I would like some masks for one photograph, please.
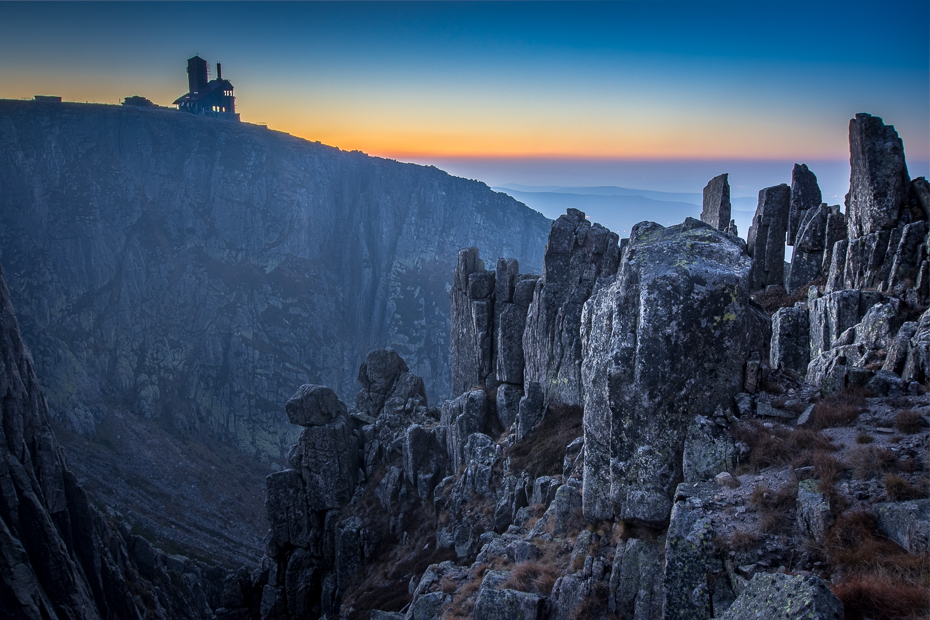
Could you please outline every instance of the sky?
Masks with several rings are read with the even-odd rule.
[[[618,185],[670,191],[697,191],[714,175],[730,170],[734,194],[754,195],[762,186],[789,181],[792,162],[806,162],[820,175],[826,201],[839,202],[848,185],[848,121],[858,112],[868,112],[895,126],[903,138],[912,177],[930,173],[930,5],[926,0],[843,1],[691,0],[618,1],[614,2],[282,2],[128,2],[0,3],[0,98],[30,98],[36,94],[61,95],[65,100],[118,103],[127,95],[142,95],[166,107],[187,91],[186,60],[195,54],[223,66],[223,76],[234,84],[241,119],[348,150],[431,165],[494,185]]]

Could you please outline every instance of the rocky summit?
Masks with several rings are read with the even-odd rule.
[[[902,146],[892,127],[869,115],[857,115],[850,125],[851,188],[845,209],[820,203],[815,173],[798,163],[788,184],[762,189],[748,244],[733,233],[726,174],[711,180],[705,193],[705,217],[666,227],[643,221],[623,240],[573,208],[552,223],[540,274],[521,273],[527,262],[506,255],[486,263],[477,244],[460,248],[449,274],[451,399],[434,400],[425,379],[398,349],[377,347],[359,358],[354,402],[319,381],[306,382],[279,402],[277,415],[300,429],[281,469],[266,478],[268,528],[261,562],[223,573],[180,555],[161,556],[114,513],[103,519],[108,550],[147,576],[132,599],[136,612],[167,619],[192,609],[216,620],[368,619],[377,620],[570,620],[913,619],[930,613],[926,592],[930,571],[930,314],[927,180],[907,178]],[[3,408],[10,474],[10,498],[29,497],[26,481],[44,494],[33,514],[50,514],[54,528],[17,518],[11,498],[1,507],[17,554],[4,571],[4,609],[29,609],[28,592],[62,617],[72,602],[48,582],[11,581],[14,568],[46,565],[49,555],[32,541],[60,539],[56,567],[98,545],[97,540],[72,547],[61,513],[71,509],[47,474],[52,437],[34,376],[20,372],[20,382],[4,379],[9,400],[41,406]],[[5,358],[32,372],[22,343],[4,335]],[[83,604],[103,617],[125,617],[103,608],[90,578]],[[179,574],[188,588],[166,591],[162,579]],[[784,261],[785,243],[795,248],[791,264]]]

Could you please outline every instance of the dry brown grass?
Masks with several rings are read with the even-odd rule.
[[[731,551],[740,552],[744,552],[753,548],[759,541],[758,535],[749,531],[736,529],[731,532],[714,537],[714,546],[719,550],[727,552]]]
[[[510,589],[547,596],[550,594],[555,582],[559,578],[559,573],[553,565],[544,561],[536,560],[530,560],[518,564],[514,567],[509,576],[500,587]]]
[[[471,619],[476,601],[477,595],[484,577],[485,570],[473,572],[472,576],[468,581],[461,585],[450,603],[446,608],[442,617],[447,620]]]
[[[856,446],[849,451],[847,461],[852,470],[855,477],[862,480],[866,480],[896,469],[897,457],[893,452],[885,448],[868,445],[866,446]]]
[[[766,428],[757,420],[742,421],[731,427],[731,434],[734,439],[746,443],[750,448],[750,455],[747,464],[751,471],[758,471],[767,467],[790,464],[795,467],[812,465],[815,454],[825,451],[834,451],[838,449],[827,438],[817,431],[806,428],[788,429],[780,427]]]
[[[915,434],[921,431],[922,423],[922,416],[917,412],[913,410],[904,410],[896,414],[894,421],[895,428],[900,432],[906,434]]]
[[[793,477],[788,480],[778,489],[774,490],[764,483],[756,487],[749,496],[749,501],[758,511],[760,515],[760,524],[764,532],[772,534],[790,531],[794,523],[793,517],[795,512],[798,489],[798,482]]]
[[[582,424],[583,410],[580,406],[562,405],[548,408],[542,422],[526,437],[507,449],[506,456],[510,456],[512,469],[517,472],[527,472],[534,478],[544,475],[561,475],[566,446],[583,434]]]
[[[917,486],[912,484],[904,478],[896,474],[890,473],[884,477],[884,484],[887,496],[892,501],[904,501],[916,499],[921,499],[927,496],[927,491],[925,487]]]
[[[825,546],[826,557],[834,566],[847,574],[881,574],[890,576],[909,583],[915,583],[926,577],[927,564],[926,559],[908,553],[881,533],[874,515],[865,509],[844,512],[838,516],[833,526],[828,530]]]
[[[857,435],[856,439],[856,443],[861,444],[869,444],[874,442],[874,438],[870,435],[866,433],[862,432]]]
[[[929,611],[927,590],[923,585],[902,583],[896,579],[883,575],[868,574],[852,576],[832,588],[833,593],[844,602],[845,620],[905,620],[926,618],[925,614]]]
[[[609,594],[609,588],[607,584],[601,581],[595,581],[590,591],[585,597],[581,604],[573,612],[571,616],[572,620],[585,620],[602,617],[606,614]]]
[[[868,394],[864,389],[857,386],[851,386],[843,390],[830,394],[817,403],[812,413],[810,424],[815,430],[834,427],[849,426],[855,423],[865,404]]]
[[[823,286],[826,282],[826,277],[820,277],[800,287],[793,293],[789,293],[782,290],[774,290],[770,292],[761,291],[751,298],[761,305],[767,312],[772,313],[781,308],[792,306],[799,301],[803,301],[807,300],[810,286]]]

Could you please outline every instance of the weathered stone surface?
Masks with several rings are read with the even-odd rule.
[[[613,518],[653,524],[665,524],[670,514],[675,483],[682,479],[682,450],[689,425],[695,415],[714,416],[719,406],[726,411],[742,388],[743,370],[751,351],[765,350],[768,342],[753,342],[755,317],[749,297],[750,261],[739,242],[703,223],[689,218],[685,223],[668,229],[649,222],[634,226],[619,275],[610,285],[600,289],[585,307],[582,326],[585,403],[584,511],[589,519]]]
[[[525,385],[525,395],[520,399],[517,422],[517,440],[519,441],[528,435],[542,418],[544,411],[544,396],[542,386],[535,382],[527,382]]]
[[[307,548],[311,545],[311,533],[314,523],[307,501],[303,478],[299,471],[288,469],[268,476],[266,480],[266,508],[272,539],[280,548],[288,545]]]
[[[902,324],[887,350],[886,358],[882,369],[888,371],[901,375],[907,360],[908,352],[911,338],[916,334],[918,327],[918,322],[909,321]]]
[[[308,427],[315,426],[323,426],[348,413],[347,407],[329,387],[305,384],[286,402],[285,409],[289,422],[296,425]]]
[[[902,295],[906,289],[914,287],[917,281],[921,263],[927,258],[927,250],[926,243],[929,224],[925,220],[904,226],[900,239],[892,256],[890,247],[886,261],[892,259],[890,274],[884,282],[883,290],[898,295]]]
[[[497,589],[489,587],[481,587],[475,605],[473,616],[474,620],[539,620],[542,608],[542,600],[538,595],[507,589]]]
[[[447,401],[442,405],[441,424],[445,432],[447,453],[451,461],[453,471],[458,471],[460,467],[467,464],[464,456],[465,444],[470,435],[485,431],[488,421],[488,405],[486,392],[482,390],[475,390],[464,393],[453,401]]]
[[[901,375],[905,380],[921,383],[930,377],[930,309],[921,316],[916,329],[908,344],[906,358]]]
[[[437,620],[441,617],[443,608],[449,603],[452,597],[440,591],[426,593],[415,599],[410,608],[405,616],[406,620]]]
[[[460,250],[450,295],[450,358],[452,395],[457,396],[473,388],[485,388],[485,382],[493,369],[493,344],[494,314],[493,299],[486,298],[493,289],[493,282],[486,277],[489,272],[484,271],[484,262],[478,257],[478,248],[472,247]],[[478,282],[484,282],[488,291],[479,290]],[[480,300],[471,295],[478,293],[488,293]]]
[[[496,376],[498,381],[502,383],[522,384],[524,379],[524,363],[523,336],[526,323],[527,307],[509,303],[501,304],[497,303],[504,306],[499,315],[495,342],[497,351],[496,362]]]
[[[531,538],[539,536],[548,528],[553,536],[561,537],[566,535],[573,517],[580,516],[582,505],[582,493],[575,483],[566,483],[558,487],[552,502],[543,515],[534,526],[529,536]]]
[[[842,290],[827,294],[808,303],[809,315],[811,356],[812,360],[831,348],[836,340],[843,332],[859,323],[872,306],[886,299],[883,294],[872,291]]]
[[[624,542],[619,543],[615,552],[610,581],[610,591],[608,603],[608,611],[633,620],[650,620],[661,616],[662,604],[662,576],[664,560],[664,541],[650,541],[636,538],[632,538]]]
[[[356,407],[372,417],[377,417],[381,412],[387,399],[391,395],[398,377],[409,369],[404,359],[395,351],[387,349],[375,349],[368,353],[364,362],[360,365],[357,378],[363,389],[356,395]],[[425,389],[422,396],[425,400]]]
[[[289,455],[289,460],[293,468],[301,473],[304,481],[309,510],[319,511],[342,507],[350,500],[354,491],[362,461],[359,457],[359,445],[346,417],[342,417],[326,425],[305,428],[296,444]]]
[[[843,604],[830,590],[827,584],[816,577],[775,573],[756,573],[746,588],[721,618],[721,620],[744,620],[748,618],[764,618],[768,620],[840,620],[844,617]]]
[[[892,540],[910,553],[919,555],[930,551],[930,498],[910,501],[873,504],[872,510],[882,531]]]
[[[822,196],[816,177],[808,168],[806,164],[795,164],[792,170],[787,231],[787,245],[796,245],[799,232],[809,210],[819,208],[821,204]]]
[[[517,420],[519,413],[520,402],[523,397],[523,389],[519,386],[505,383],[498,387],[497,392],[496,405],[498,420],[503,429],[509,429]]]
[[[0,614],[10,618],[95,620],[103,618],[124,618],[163,617],[208,620],[218,606],[222,576],[211,575],[206,566],[180,557],[170,558],[130,531],[128,523],[116,530],[92,505],[87,494],[65,463],[64,454],[52,431],[45,397],[40,389],[31,356],[23,342],[3,274],[0,269],[0,392],[3,396],[0,430],[0,521]],[[138,590],[162,593],[158,598],[132,596]],[[168,565],[179,574],[176,582],[167,573]]]
[[[802,375],[806,373],[807,367],[810,360],[810,336],[809,311],[801,308],[790,307],[777,310],[772,317],[772,334],[769,363],[771,368],[776,369],[781,367],[793,370]]]
[[[900,303],[898,299],[890,298],[888,300],[871,306],[863,317],[860,323],[855,326],[855,342],[863,344],[870,349],[888,349],[891,345],[895,336],[898,332],[902,321],[900,314]]]
[[[682,469],[685,482],[702,482],[714,478],[720,471],[734,469],[736,453],[733,441],[727,430],[725,416],[719,416],[715,419],[697,415],[692,418],[687,431],[682,457]]]
[[[880,231],[889,230],[897,226],[901,218],[901,207],[908,188],[909,180],[905,163],[903,143],[892,125],[885,126],[881,118],[865,114],[857,114],[849,123],[850,159],[850,189],[846,202],[848,238],[854,239]]]
[[[519,273],[519,262],[514,258],[498,258],[496,271],[495,288],[495,299],[497,303],[512,303],[515,287]]]
[[[823,266],[828,221],[831,211],[839,207],[829,207],[824,204],[807,210],[797,232],[791,263],[786,278],[785,287],[788,292],[793,292],[825,274]]]
[[[712,572],[713,554],[713,532],[710,519],[695,500],[677,501],[672,509],[667,536],[665,555],[666,560],[663,578],[663,620],[705,620],[711,616],[711,592],[708,586],[708,576]]]
[[[815,480],[810,479],[799,482],[798,494],[796,502],[798,519],[801,531],[819,544],[824,544],[827,530],[833,521],[829,502],[822,493],[819,482]]]
[[[785,240],[788,223],[788,215],[790,199],[790,189],[785,183],[778,186],[766,188],[760,191],[758,206],[747,236],[747,246],[749,255],[752,259],[751,286],[754,291],[773,284],[784,285]]]
[[[542,386],[547,404],[581,404],[581,346],[579,330],[583,305],[590,296],[598,279],[611,276],[616,272],[619,262],[618,236],[598,224],[591,224],[580,210],[570,209],[553,222],[543,262],[543,273],[528,311],[526,327],[523,338],[526,382],[537,382]]]
[[[847,239],[847,228],[845,214],[839,211],[839,206],[832,206],[827,216],[827,222],[825,230],[824,252],[821,273],[825,276],[829,277],[833,257],[834,247],[836,243]],[[845,249],[844,251],[844,261],[845,259]]]
[[[728,174],[724,173],[710,180],[703,190],[703,203],[701,220],[719,230],[727,232],[731,222],[730,188],[728,182]]]
[[[441,444],[434,429],[428,430],[418,424],[412,424],[406,431],[405,436],[403,454],[404,475],[407,481],[416,488],[421,499],[427,499],[444,472],[446,459],[445,445]]]

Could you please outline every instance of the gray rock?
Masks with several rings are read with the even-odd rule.
[[[918,323],[909,321],[902,324],[887,350],[887,354],[883,366],[883,370],[893,372],[900,375],[904,368],[906,361],[911,338],[914,336],[918,328]]]
[[[695,500],[677,501],[672,509],[666,541],[664,574],[662,578],[663,588],[663,619],[668,620],[705,620],[711,616],[711,592],[708,586],[708,577],[713,571],[713,532],[710,519]]]
[[[568,533],[573,520],[581,516],[582,496],[580,490],[571,484],[562,484],[556,491],[554,499],[542,517],[537,522],[530,533],[529,538],[538,537],[549,529],[554,537],[563,537]]]
[[[498,421],[503,429],[508,429],[518,420],[520,402],[523,397],[523,390],[521,386],[504,383],[497,388],[496,406]]]
[[[916,329],[908,344],[907,355],[901,374],[902,378],[909,382],[914,381],[922,384],[930,375],[930,309],[921,316]]]
[[[534,481],[532,493],[529,500],[531,504],[540,504],[547,507],[552,502],[561,483],[558,479],[550,476],[540,476]]]
[[[527,274],[521,274],[517,279],[514,290],[513,303],[518,306],[527,309],[532,302],[539,279],[539,275]]]
[[[473,616],[473,620],[539,620],[542,610],[542,599],[538,595],[507,589],[498,589],[481,586],[475,605]]]
[[[547,404],[582,404],[580,368],[582,358],[579,330],[583,305],[591,295],[598,279],[612,276],[617,270],[619,263],[618,236],[600,225],[589,222],[582,211],[570,209],[553,223],[543,262],[542,276],[527,314],[527,321],[523,339],[526,382],[540,383]]]
[[[892,260],[890,274],[883,284],[883,290],[893,294],[901,295],[909,288],[914,287],[919,277],[920,266],[927,257],[926,243],[929,224],[925,220],[906,225],[902,230],[900,240],[895,248],[890,248],[885,260]]]
[[[503,308],[499,316],[496,334],[496,345],[497,349],[496,364],[496,376],[498,381],[502,383],[522,384],[524,379],[524,362],[523,335],[526,323],[527,308],[516,304],[502,304]]]
[[[608,609],[610,613],[619,613],[621,617],[633,620],[651,620],[661,616],[662,594],[662,576],[664,560],[664,541],[654,541],[632,538],[617,545],[610,580],[610,590]]]
[[[478,248],[472,247],[460,250],[454,278],[454,284],[450,291],[450,356],[452,391],[454,397],[476,387],[484,388],[486,380],[492,369],[493,311],[493,301],[487,299],[475,300],[470,297],[468,284],[476,273],[484,273],[484,263],[478,256]]]
[[[451,596],[440,591],[436,591],[423,594],[414,600],[407,612],[404,620],[439,620],[442,614],[443,609],[451,600]]]
[[[453,401],[447,401],[442,405],[441,424],[445,430],[447,451],[454,471],[458,471],[466,463],[464,455],[465,443],[472,434],[482,432],[486,429],[488,417],[488,406],[486,393],[482,390],[475,390],[464,393]]]
[[[370,620],[405,620],[405,615],[401,613],[397,612],[390,612],[379,610],[371,610]]]
[[[849,123],[850,159],[850,190],[847,196],[846,210],[849,239],[854,239],[880,231],[893,229],[901,219],[901,207],[907,191],[909,182],[904,156],[903,144],[893,126],[885,126],[881,118],[865,114],[857,114]]]
[[[825,276],[829,276],[833,259],[834,247],[836,243],[847,239],[847,229],[845,213],[840,212],[839,206],[831,206],[827,218],[827,222],[825,230],[824,252],[821,273]],[[845,248],[843,251],[843,258],[845,261]]]
[[[682,469],[685,482],[700,482],[712,479],[721,471],[734,469],[736,455],[733,441],[725,427],[718,424],[713,420],[697,414],[692,419],[687,432],[682,457]]]
[[[872,306],[886,300],[886,296],[874,291],[843,290],[829,293],[809,303],[809,316],[811,351],[810,359],[814,359],[832,347],[836,339],[846,330],[860,323],[865,315]]]
[[[824,544],[827,531],[833,522],[829,501],[824,497],[818,481],[811,479],[799,482],[798,494],[796,502],[797,508],[798,521],[801,531],[819,544]]]
[[[878,396],[884,396],[895,397],[904,395],[908,389],[908,382],[893,372],[884,370],[877,370],[865,385],[869,392]]]
[[[889,349],[902,323],[900,315],[900,302],[895,297],[883,302],[871,306],[864,316],[861,322],[856,326],[855,337],[855,342],[861,343],[870,349]]]
[[[517,260],[512,258],[498,258],[496,271],[495,288],[495,297],[496,303],[512,303],[515,287],[519,273],[519,264]]]
[[[879,527],[888,537],[910,553],[915,555],[919,555],[930,551],[930,499],[872,504],[872,512],[877,518]]]
[[[827,584],[817,577],[774,573],[756,573],[746,588],[721,618],[721,620],[744,620],[748,618],[764,618],[768,620],[842,620],[844,613],[843,603],[831,592]]]
[[[564,575],[557,580],[548,599],[548,609],[547,620],[572,620],[583,617],[588,618],[580,613],[585,602],[592,594],[592,580],[576,573]]]
[[[792,293],[825,274],[823,263],[826,244],[826,236],[829,217],[833,208],[823,204],[807,210],[798,230],[790,267],[786,276],[785,287],[787,291]]]
[[[285,409],[290,423],[306,427],[317,426],[323,426],[348,413],[347,407],[339,399],[333,390],[324,386],[305,384],[286,402]]]
[[[719,407],[727,411],[742,388],[740,380],[751,351],[765,349],[767,342],[752,342],[756,317],[749,298],[750,259],[733,238],[691,218],[682,225],[666,228],[649,222],[635,226],[624,254],[623,266],[615,281],[598,291],[585,307],[582,325],[584,393],[584,509],[587,519],[620,519],[656,525],[665,524],[670,514],[675,481],[682,479],[682,449],[694,415],[714,416]]]
[[[521,399],[519,405],[517,422],[516,437],[518,441],[526,437],[539,422],[542,418],[544,413],[544,395],[542,387],[539,383],[532,382],[525,383],[525,395]]]
[[[766,188],[760,191],[758,206],[747,236],[747,250],[752,259],[752,269],[750,283],[753,290],[763,289],[770,284],[784,285],[784,273],[785,244],[790,198],[790,190],[786,183],[778,186]]]
[[[359,456],[359,446],[357,438],[349,426],[347,418],[342,417],[326,425],[305,428],[289,456],[289,460],[294,469],[300,472],[304,481],[309,510],[320,511],[342,507],[348,503],[353,494],[362,462]]]
[[[730,188],[728,182],[728,174],[724,173],[710,180],[703,190],[703,203],[701,220],[719,230],[727,232],[731,222]]]
[[[785,368],[790,369],[800,374],[805,374],[810,358],[810,337],[809,310],[792,307],[778,309],[772,316],[772,336],[771,340],[769,364],[772,369]]]
[[[820,208],[822,196],[816,177],[808,168],[806,164],[794,164],[791,177],[790,200],[787,231],[787,245],[797,245],[798,234],[802,227],[802,223],[810,210]]]
[[[307,548],[311,545],[313,527],[315,523],[311,516],[304,487],[304,482],[301,473],[295,470],[290,469],[274,473],[266,477],[266,510],[272,538],[277,545],[282,547],[288,545]]]

